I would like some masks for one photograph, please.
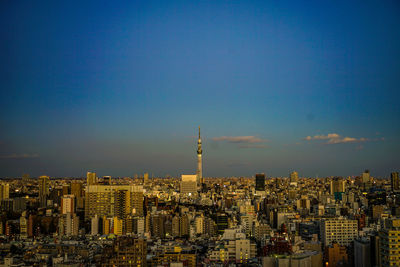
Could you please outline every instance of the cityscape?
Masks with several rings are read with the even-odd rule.
[[[199,126],[196,174],[182,174],[180,178],[163,178],[149,177],[149,173],[134,177],[117,178],[109,176],[100,177],[96,172],[88,171],[85,178],[52,179],[48,176],[31,177],[24,173],[21,178],[2,181],[0,188],[2,214],[0,223],[1,251],[5,266],[237,266],[398,266],[400,262],[400,217],[400,181],[398,172],[391,172],[390,180],[374,178],[367,169],[356,177],[303,178],[294,170],[286,177],[269,177],[264,173],[258,173],[251,177],[211,178],[203,177],[202,156],[202,143]]]
[[[400,0],[345,1],[169,0],[94,1],[2,0],[0,8],[0,267],[111,267],[124,266],[153,267],[400,267]]]

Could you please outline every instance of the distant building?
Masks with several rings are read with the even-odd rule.
[[[65,195],[61,197],[61,214],[74,213],[75,211],[75,196],[73,195]]]
[[[6,199],[10,198],[9,197],[9,184],[7,183],[1,183],[0,186],[0,201]]]
[[[47,176],[41,176],[38,178],[39,188],[39,200],[41,207],[46,207],[47,202],[47,198],[49,194],[49,188],[50,178]]]
[[[362,182],[364,183],[368,183],[370,180],[370,172],[369,170],[365,170],[362,174]]]
[[[93,185],[97,184],[97,177],[95,172],[87,172],[87,185],[90,186],[88,185]]]
[[[195,194],[197,191],[197,175],[182,175],[181,178],[180,189],[180,193],[185,194]]]
[[[256,181],[255,190],[258,191],[265,191],[265,175],[264,173],[260,173],[255,175],[255,183]]]
[[[290,173],[290,180],[291,184],[293,182],[297,183],[298,181],[299,176],[298,178],[298,172],[294,171]]]
[[[335,177],[330,183],[330,191],[331,195],[334,195],[336,193],[341,193],[345,192],[345,187],[346,181],[343,179],[339,177]]]
[[[391,175],[391,187],[392,191],[396,191],[400,190],[400,188],[399,173],[397,172],[392,172]]]

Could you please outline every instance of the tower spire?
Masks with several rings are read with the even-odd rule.
[[[200,132],[200,125],[199,128],[199,136],[197,146],[197,184],[199,187],[200,189],[200,185],[201,185],[204,183],[202,173],[202,144]]]

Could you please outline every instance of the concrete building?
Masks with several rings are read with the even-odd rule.
[[[49,194],[49,184],[50,180],[48,176],[41,176],[38,178],[39,190],[39,198],[40,206],[42,207],[46,207],[47,203],[47,198]]]
[[[385,227],[379,232],[379,236],[380,266],[384,267],[389,266],[400,266],[400,219],[390,219],[385,222]]]
[[[325,248],[325,258],[326,266],[332,267],[341,266],[346,266],[346,265],[348,261],[348,257],[347,250],[345,246],[342,246],[335,242]]]
[[[1,183],[0,186],[0,201],[5,199],[9,199],[9,184],[7,183]]]
[[[299,179],[298,174],[298,172],[294,171],[290,173],[290,182],[293,183],[297,183],[298,181],[298,177]]]
[[[400,186],[399,173],[397,172],[392,172],[391,175],[391,187],[392,191],[396,191],[400,190]]]
[[[324,246],[329,246],[332,242],[336,241],[339,245],[344,246],[348,246],[358,235],[358,224],[357,220],[353,220],[341,218],[336,219],[326,219],[321,222],[321,238]]]
[[[71,213],[71,214],[75,212],[75,196],[73,195],[65,195],[61,197],[61,214],[64,214]]]
[[[180,189],[180,193],[183,194],[189,194],[193,195],[197,193],[197,175],[182,175],[181,178]]]
[[[125,185],[93,185],[87,187],[85,195],[85,220],[88,220],[96,215],[100,217],[106,216],[107,217],[121,216],[131,214],[134,209],[137,215],[143,215],[143,186]],[[122,197],[123,194],[125,198]],[[132,210],[127,210],[128,208]]]
[[[354,266],[357,267],[371,267],[371,251],[370,240],[364,239],[356,239],[354,242]]]

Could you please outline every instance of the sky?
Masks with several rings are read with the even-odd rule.
[[[99,176],[131,176],[147,172],[155,176],[195,174],[197,132],[200,125],[203,143],[203,173],[204,177],[227,176],[250,176],[262,171],[268,176],[286,176],[295,169],[301,177],[349,176],[358,175],[368,168],[372,176],[385,177],[400,169],[400,106],[400,1],[118,1],[22,1],[6,0],[0,2],[0,177],[18,177],[27,172],[33,177],[46,174],[52,177],[82,177],[89,171],[96,171]]]

